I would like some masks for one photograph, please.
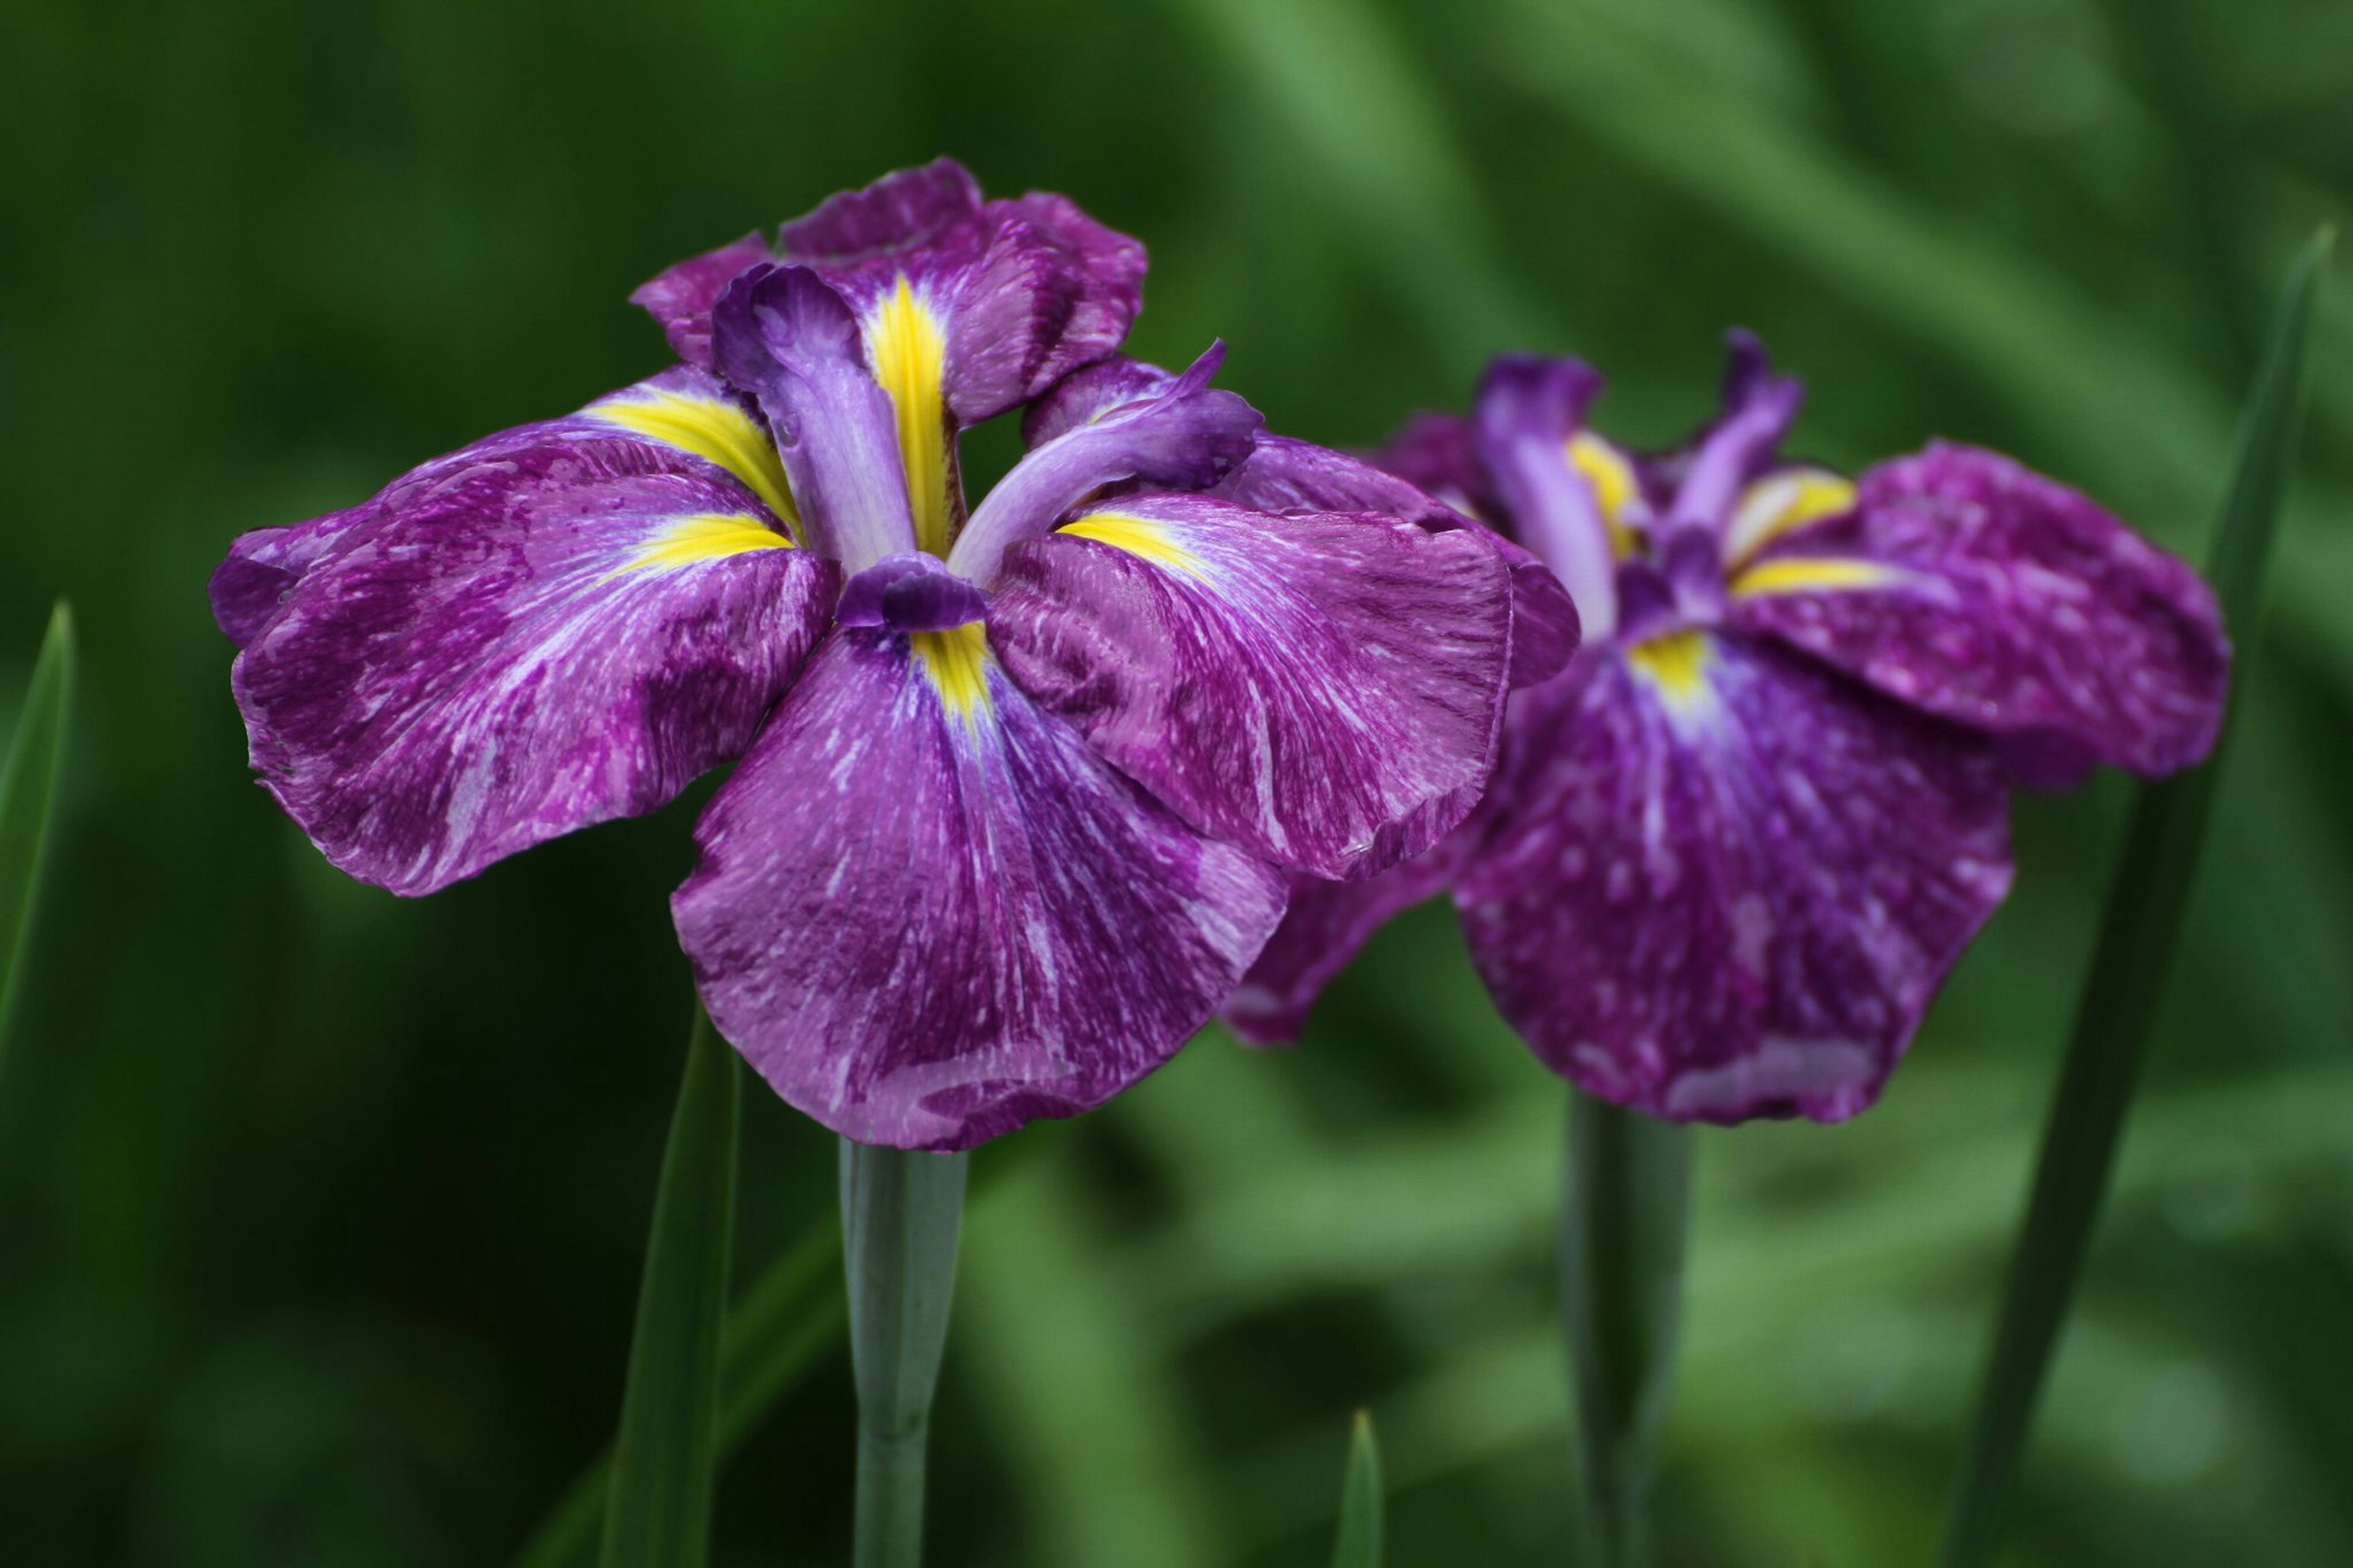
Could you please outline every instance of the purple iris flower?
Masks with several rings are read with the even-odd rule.
[[[1425,415],[1384,456],[1388,467],[1514,534],[1568,587],[1590,639],[1563,674],[1513,697],[1494,783],[1480,813],[1432,853],[1375,879],[1306,889],[1228,1012],[1239,1030],[1261,1042],[1294,1037],[1314,996],[1382,922],[1407,905],[1451,890],[1475,963],[1500,1011],[1548,1067],[1595,1095],[1666,1120],[1724,1122],[1796,1114],[1834,1122],[1872,1105],[1946,975],[2010,888],[2009,787],[2064,787],[2101,763],[2152,777],[2197,763],[2213,745],[2223,705],[2229,650],[2204,582],[2084,496],[1989,451],[1944,443],[1847,479],[1777,455],[1801,397],[1748,336],[1735,334],[1722,417],[1679,450],[1638,458],[1586,428],[1601,378],[1577,361],[1509,357],[1493,364],[1470,420]]]
[[[1165,1061],[1223,1002],[1282,918],[1294,876],[1368,876],[1437,842],[1468,814],[1493,764],[1514,648],[1514,553],[1484,534],[1430,532],[1411,515],[1262,502],[1221,486],[1266,444],[1411,493],[1360,464],[1264,437],[1255,410],[1208,384],[1220,351],[1173,377],[1107,360],[1139,310],[1144,250],[1051,195],[985,202],[967,173],[945,160],[829,200],[807,217],[678,266],[638,290],[683,363],[565,417],[509,430],[413,470],[354,509],[240,538],[211,584],[260,780],[335,866],[400,894],[427,894],[560,833],[659,807],[706,770],[741,761],[698,824],[699,866],[672,900],[677,930],[715,1024],[787,1100],[851,1139],[910,1148],[964,1148],[1034,1119],[1091,1109]],[[1029,453],[967,516],[956,458],[961,429],[1031,405]]]

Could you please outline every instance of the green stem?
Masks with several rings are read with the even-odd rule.
[[[845,1142],[841,1145],[841,1195],[853,1365],[860,1405],[853,1568],[918,1568],[921,1561],[927,1430],[948,1321],[966,1180],[967,1155],[922,1153]]]
[[[1637,1568],[1649,1561],[1648,1502],[1660,1430],[1671,1386],[1686,1244],[1691,1151],[1688,1130],[1639,1115],[1572,1089],[1568,1122],[1567,1199],[1562,1238],[1564,1307],[1579,1438],[1586,1520],[1595,1562],[1604,1568]]]

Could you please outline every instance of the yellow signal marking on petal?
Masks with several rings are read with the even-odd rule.
[[[1608,531],[1614,557],[1622,559],[1632,553],[1637,541],[1626,516],[1629,506],[1640,498],[1640,486],[1630,459],[1605,440],[1587,431],[1579,431],[1567,442],[1567,455],[1571,467],[1588,483]]]
[[[1209,575],[1202,560],[1169,536],[1165,526],[1155,520],[1125,514],[1105,512],[1091,514],[1061,527],[1057,532],[1109,544],[1162,566],[1199,579]]]
[[[794,547],[790,540],[751,515],[706,513],[683,516],[670,521],[637,547],[627,563],[609,574],[607,579],[645,571],[664,570],[724,558],[754,551]]]
[[[1889,586],[1902,576],[1896,570],[1870,562],[1837,557],[1782,557],[1757,563],[1736,575],[1730,583],[1729,591],[1736,597],[1821,591],[1853,590]]]
[[[585,411],[590,417],[713,462],[750,489],[797,541],[799,520],[782,462],[769,438],[739,406],[718,399],[656,390],[628,395],[595,405]]]
[[[913,653],[948,714],[972,728],[990,710],[991,703],[985,675],[990,659],[984,624],[976,622],[944,631],[914,633],[909,636]]]
[[[1630,668],[1656,690],[1670,708],[1686,712],[1702,705],[1712,695],[1707,674],[1715,657],[1706,635],[1695,630],[1683,630],[1651,637],[1629,646],[1624,653]]]
[[[892,398],[919,548],[943,557],[948,552],[950,522],[948,439],[944,410],[944,333],[936,315],[915,294],[908,279],[902,273],[894,289],[865,321],[865,334],[872,373]]]
[[[1856,487],[1842,476],[1823,469],[1799,468],[1776,473],[1751,484],[1743,491],[1725,534],[1725,560],[1736,568],[1768,542],[1799,529],[1851,510],[1856,502]]]

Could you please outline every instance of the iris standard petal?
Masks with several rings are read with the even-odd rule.
[[[854,574],[890,555],[915,550],[917,542],[891,401],[868,368],[857,323],[847,302],[812,270],[802,267],[760,266],[737,277],[722,294],[713,313],[713,357],[722,374],[756,398],[789,479],[811,546]]]
[[[1864,474],[1852,511],[1773,541],[1731,581],[1733,624],[1778,637],[1909,704],[2004,738],[2029,783],[2063,782],[2094,759],[2154,776],[2195,763],[2211,750],[2222,715],[2230,655],[2211,591],[2191,568],[2139,537],[2088,498],[1989,451],[1941,444]]]
[[[713,1021],[785,1099],[839,1132],[861,1142],[911,1148],[966,1148],[1036,1118],[1071,1115],[1099,1104],[1165,1062],[1223,1001],[1276,924],[1286,891],[1281,872],[1239,849],[1196,834],[1096,756],[1069,726],[1039,710],[994,668],[977,626],[913,638],[847,629],[830,638],[697,828],[702,863],[672,900],[679,931]]]
[[[1517,700],[1497,781],[1496,827],[1456,884],[1473,959],[1502,1014],[1546,1063],[1592,1093],[1659,1117],[1730,1123],[1772,1114],[1843,1120],[1873,1101],[1938,985],[2010,886],[2006,786],[1993,748],[1981,738],[1903,707],[1768,643],[1687,630],[1622,649],[1589,650],[1566,678]]]
[[[996,580],[1004,551],[1018,542],[1048,531],[1065,512],[1113,486],[1133,482],[1187,491],[1204,489],[1250,457],[1263,418],[1239,395],[1208,385],[1225,354],[1219,343],[1202,355],[1185,374],[1135,399],[1099,409],[1089,419],[1031,448],[976,509],[948,559],[951,568],[972,582],[987,585]]]
[[[1141,243],[1100,226],[1065,198],[1043,194],[985,203],[970,175],[951,161],[942,160],[835,197],[780,232],[785,256],[814,266],[856,305],[880,362],[890,355],[892,340],[916,336],[935,344],[939,395],[956,424],[970,426],[1036,396],[1060,377],[1116,351],[1139,310],[1146,258]]]
[[[507,432],[404,476],[371,503],[377,516],[303,572],[237,658],[232,679],[262,782],[331,861],[355,877],[406,895],[430,892],[522,848],[591,823],[658,808],[700,773],[741,753],[827,621],[837,580],[833,567],[796,548],[753,491],[713,461],[612,422],[612,409],[645,407],[642,387],[567,419]]]
[[[1509,661],[1510,581],[1501,559],[1482,538],[1361,516],[1267,515],[1208,498],[1143,494],[1110,503],[1008,553],[990,616],[990,636],[1014,680],[1196,827],[1286,865],[1329,877],[1368,875],[1430,846],[1471,810],[1490,768]]]
[[[675,265],[635,289],[628,298],[656,319],[674,352],[686,363],[707,370],[712,364],[711,311],[729,281],[754,265],[774,259],[769,246],[755,232],[719,248]]]

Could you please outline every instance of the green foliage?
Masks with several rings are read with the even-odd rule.
[[[1851,466],[1944,436],[2010,448],[2180,546],[2211,520],[2263,298],[2248,296],[2353,189],[2353,22],[2321,0],[2159,0],[2189,33],[2193,91],[2159,91],[2139,6],[2073,0],[1337,0],[939,7],[896,0],[503,7],[448,0],[174,0],[142,10],[28,0],[0,26],[0,626],[33,626],[59,593],[106,635],[82,650],[69,877],[50,877],[16,1038],[0,1107],[0,1533],[11,1568],[283,1568],[501,1560],[609,1436],[675,1067],[670,922],[695,803],[548,847],[422,903],[361,889],[325,868],[253,784],[201,584],[236,532],[347,506],[406,467],[497,427],[566,411],[666,362],[625,292],[660,267],[901,164],[953,151],[997,190],[1064,189],[1153,247],[1137,352],[1166,363],[1227,338],[1229,383],[1292,434],[1370,443],[1411,406],[1461,403],[1483,355],[1512,345],[1584,353],[1613,376],[1599,418],[1635,441],[1672,441],[1712,407],[1721,328],[1753,326],[1811,387],[1799,448]],[[1330,1555],[1332,1434],[1359,1403],[1380,1410],[1392,1561],[1508,1567],[1573,1560],[1573,1489],[1554,1280],[1560,1092],[1493,1018],[1440,911],[1385,933],[1293,1053],[1246,1054],[1212,1034],[1107,1112],[981,1151],[931,1461],[932,1519],[965,1568],[1293,1568]],[[2013,1518],[2018,1563],[2167,1568],[2353,1562],[2343,1280],[2353,1274],[2348,1146],[2353,739],[2353,293],[2338,286],[2315,316],[2312,411],[2264,632],[2150,1067]],[[1678,1392],[1659,1475],[1659,1561],[1725,1568],[1927,1561],[2046,1097],[2130,799],[2113,780],[2020,810],[2021,888],[1943,998],[1883,1104],[1851,1125],[1701,1131]],[[745,1431],[721,1492],[712,1556],[743,1564],[847,1562],[854,1401],[838,1326]],[[752,1085],[744,1099],[740,1250],[754,1261],[835,1228],[834,1143]],[[787,1316],[838,1310],[838,1256]],[[0,705],[30,672],[0,641]]]
[[[2203,768],[2144,787],[2123,851],[2040,1153],[2030,1206],[2010,1265],[2001,1319],[1970,1434],[1941,1560],[1949,1568],[1975,1568],[1990,1562],[2052,1354],[2084,1266],[2127,1110],[2165,991],[2228,740]],[[2316,289],[2334,244],[2326,230],[2306,249],[2290,281],[2242,420],[2238,456],[2207,564],[2228,626],[2248,646],[2261,622],[2265,575],[2303,413],[2306,341]]]
[[[1339,1508],[1339,1521],[1333,1559],[1333,1568],[1380,1568],[1384,1561],[1384,1500],[1378,1448],[1371,1415],[1360,1411],[1354,1418]]]
[[[722,1342],[733,1261],[741,1071],[736,1058],[698,1005],[657,1195],[604,1516],[600,1568],[699,1568],[705,1563],[720,1437]]]
[[[13,733],[0,762],[0,1047],[4,1049],[53,809],[56,781],[63,753],[69,709],[74,660],[72,618],[65,603],[56,605]]]

